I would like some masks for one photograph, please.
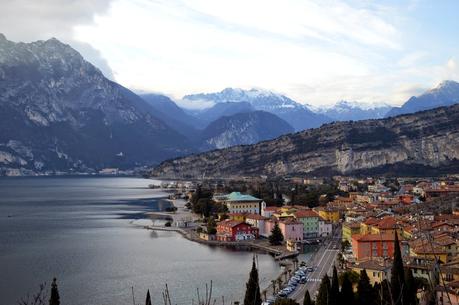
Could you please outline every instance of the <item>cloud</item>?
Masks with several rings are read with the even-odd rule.
[[[423,24],[416,14],[427,6],[421,1],[413,0],[406,2],[385,2],[346,0],[253,0],[249,1],[239,0],[79,0],[15,0],[0,4],[0,25],[9,39],[27,41],[55,37],[73,46],[105,73],[121,84],[137,91],[165,92],[184,105],[180,98],[186,94],[219,91],[227,87],[253,88],[258,87],[280,92],[300,102],[316,105],[332,104],[341,99],[373,103],[378,102],[401,104],[412,95],[445,79],[459,80],[457,47],[442,47],[441,39],[431,42],[442,35],[419,35]],[[442,21],[437,19],[435,23],[425,25],[433,34]],[[454,27],[445,22],[444,34]]]
[[[185,94],[206,91],[218,91],[226,87],[260,87],[295,94],[289,90],[298,85],[313,88],[321,84],[341,78],[363,78],[371,72],[373,60],[378,59],[378,50],[399,50],[401,46],[399,33],[394,25],[384,19],[384,10],[378,11],[365,7],[354,8],[342,1],[299,1],[291,0],[284,2],[266,0],[242,1],[211,1],[197,0],[184,2],[171,0],[166,1],[118,0],[112,4],[106,14],[95,16],[94,23],[75,27],[76,39],[90,44],[99,50],[104,58],[108,58],[116,80],[124,85],[137,90],[157,90],[168,92],[178,99]],[[314,100],[307,99],[310,94],[298,99],[303,102],[324,103],[328,99],[318,94]]]
[[[39,40],[44,40],[54,37],[64,42],[69,44],[76,49],[88,60],[94,64],[103,71],[106,76],[112,77],[112,73],[107,61],[101,57],[99,51],[94,48],[89,44],[83,42],[79,42],[74,39],[74,26],[84,24],[91,24],[95,14],[102,14],[106,12],[109,7],[112,0],[42,0],[38,1],[34,0],[15,0],[13,1],[3,1],[0,5],[0,28],[9,40],[29,42]]]

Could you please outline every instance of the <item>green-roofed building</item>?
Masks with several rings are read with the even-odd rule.
[[[214,200],[222,203],[226,205],[228,209],[229,213],[241,213],[256,214],[260,214],[260,204],[262,200],[251,195],[246,194],[242,194],[239,192],[233,192],[229,194],[225,195],[214,196]]]

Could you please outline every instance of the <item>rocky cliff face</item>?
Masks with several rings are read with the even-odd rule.
[[[246,175],[281,175],[302,173],[317,174],[328,174],[339,173],[344,174],[374,172],[384,173],[395,171],[400,175],[414,173],[419,169],[424,174],[431,170],[435,170],[451,166],[457,166],[459,158],[459,104],[446,108],[439,108],[423,112],[386,119],[351,122],[342,122],[325,125],[319,128],[283,136],[273,140],[247,146],[238,146],[163,162],[163,163],[152,171],[153,176],[188,177]]]
[[[251,111],[253,112],[239,113],[229,116],[224,116],[214,121],[203,131],[201,135],[204,149],[208,150],[218,148],[224,148],[236,145],[253,144],[258,142],[275,138],[281,135],[293,132],[293,128],[288,123],[276,116],[270,113],[262,111]]]
[[[190,152],[186,139],[155,116],[155,110],[135,94],[123,87],[105,78],[99,70],[89,63],[75,50],[55,39],[30,43],[16,43],[9,41],[0,33],[0,175],[8,171],[24,172],[65,171],[84,171],[106,167],[131,167],[142,164],[153,164],[165,159]]]

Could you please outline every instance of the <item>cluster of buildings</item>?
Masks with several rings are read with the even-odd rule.
[[[327,236],[332,233],[333,223],[339,222],[339,211],[326,208],[311,209],[301,206],[267,207],[265,202],[258,198],[237,192],[224,195],[214,195],[214,201],[225,205],[228,210],[228,218],[217,223],[217,230],[216,239],[222,241],[235,241],[256,239],[261,237],[268,238],[275,225],[278,225],[283,235],[286,242],[291,244],[300,243],[307,239],[318,238]]]
[[[348,245],[343,252],[343,265],[347,268],[358,272],[364,268],[373,283],[380,282],[385,279],[390,279],[390,273],[394,251],[395,234],[397,233],[402,254],[406,267],[411,269],[414,277],[422,278],[429,283],[434,283],[438,299],[459,300],[459,214],[456,210],[455,203],[459,197],[459,183],[454,181],[421,181],[413,183],[399,181],[397,189],[386,187],[382,181],[370,179],[362,181],[361,185],[368,185],[362,190],[361,186],[357,190],[356,183],[352,183],[346,178],[339,182],[339,188],[349,193],[348,197],[338,197],[327,205],[328,208],[338,210],[343,221],[342,226],[342,235],[343,245]],[[439,212],[439,206],[443,210],[450,210],[443,214]],[[457,196],[455,200],[451,200],[451,196]]]

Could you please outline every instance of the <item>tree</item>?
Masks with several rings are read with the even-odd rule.
[[[359,273],[356,272],[356,271],[350,270],[352,271],[347,271],[340,274],[339,277],[341,286],[345,276],[347,276],[351,283],[354,284],[358,284],[360,277]]]
[[[51,287],[51,293],[49,303],[49,305],[60,305],[60,299],[57,285],[57,281],[56,278],[54,278]]]
[[[303,302],[303,305],[313,305],[314,303],[311,299],[310,295],[308,290],[306,290],[305,295]]]
[[[281,245],[284,239],[284,237],[282,233],[278,224],[279,223],[275,223],[275,225],[271,231],[271,235],[269,237],[269,241],[271,245]]]
[[[375,283],[375,287],[374,289],[377,296],[377,304],[380,305],[392,305],[390,287],[390,285],[387,279],[384,279],[382,282],[377,285]]]
[[[349,277],[349,273],[344,273],[342,279],[341,289],[340,296],[340,304],[350,305],[354,304],[355,300],[354,299],[354,295],[352,283]]]
[[[292,299],[288,298],[280,298],[275,301],[274,305],[300,305],[297,302]]]
[[[246,290],[244,300],[244,305],[261,305],[262,301],[261,302],[261,297],[259,284],[259,280],[257,268],[256,269],[255,257],[253,257],[253,263],[248,282],[246,284]]]
[[[329,305],[337,305],[339,302],[339,293],[340,295],[339,287],[339,283],[337,271],[336,266],[333,266],[333,272],[331,284],[330,294],[329,301]]]
[[[329,305],[329,299],[331,286],[329,278],[327,274],[325,274],[321,282],[316,300],[316,305]]]
[[[403,305],[417,305],[418,301],[417,300],[417,288],[416,283],[411,270],[407,268],[405,271],[405,283],[406,289],[404,289],[404,293],[403,295],[404,299],[403,301]]]
[[[216,226],[217,226],[214,218],[213,217],[209,217],[207,224],[207,233],[210,234],[215,234],[217,233]]]
[[[363,269],[360,273],[360,279],[358,283],[357,290],[358,297],[357,298],[357,304],[360,305],[371,305],[376,304],[375,294],[374,291],[373,287],[370,282],[369,278],[365,269]]]
[[[404,271],[403,262],[401,253],[399,241],[397,232],[395,232],[394,247],[394,258],[393,265],[391,271],[391,279],[390,283],[392,300],[394,305],[403,305],[403,297],[404,289],[406,289],[404,281],[405,276]]]
[[[151,300],[150,293],[148,289],[147,291],[146,300],[145,304],[148,305],[152,305]]]

